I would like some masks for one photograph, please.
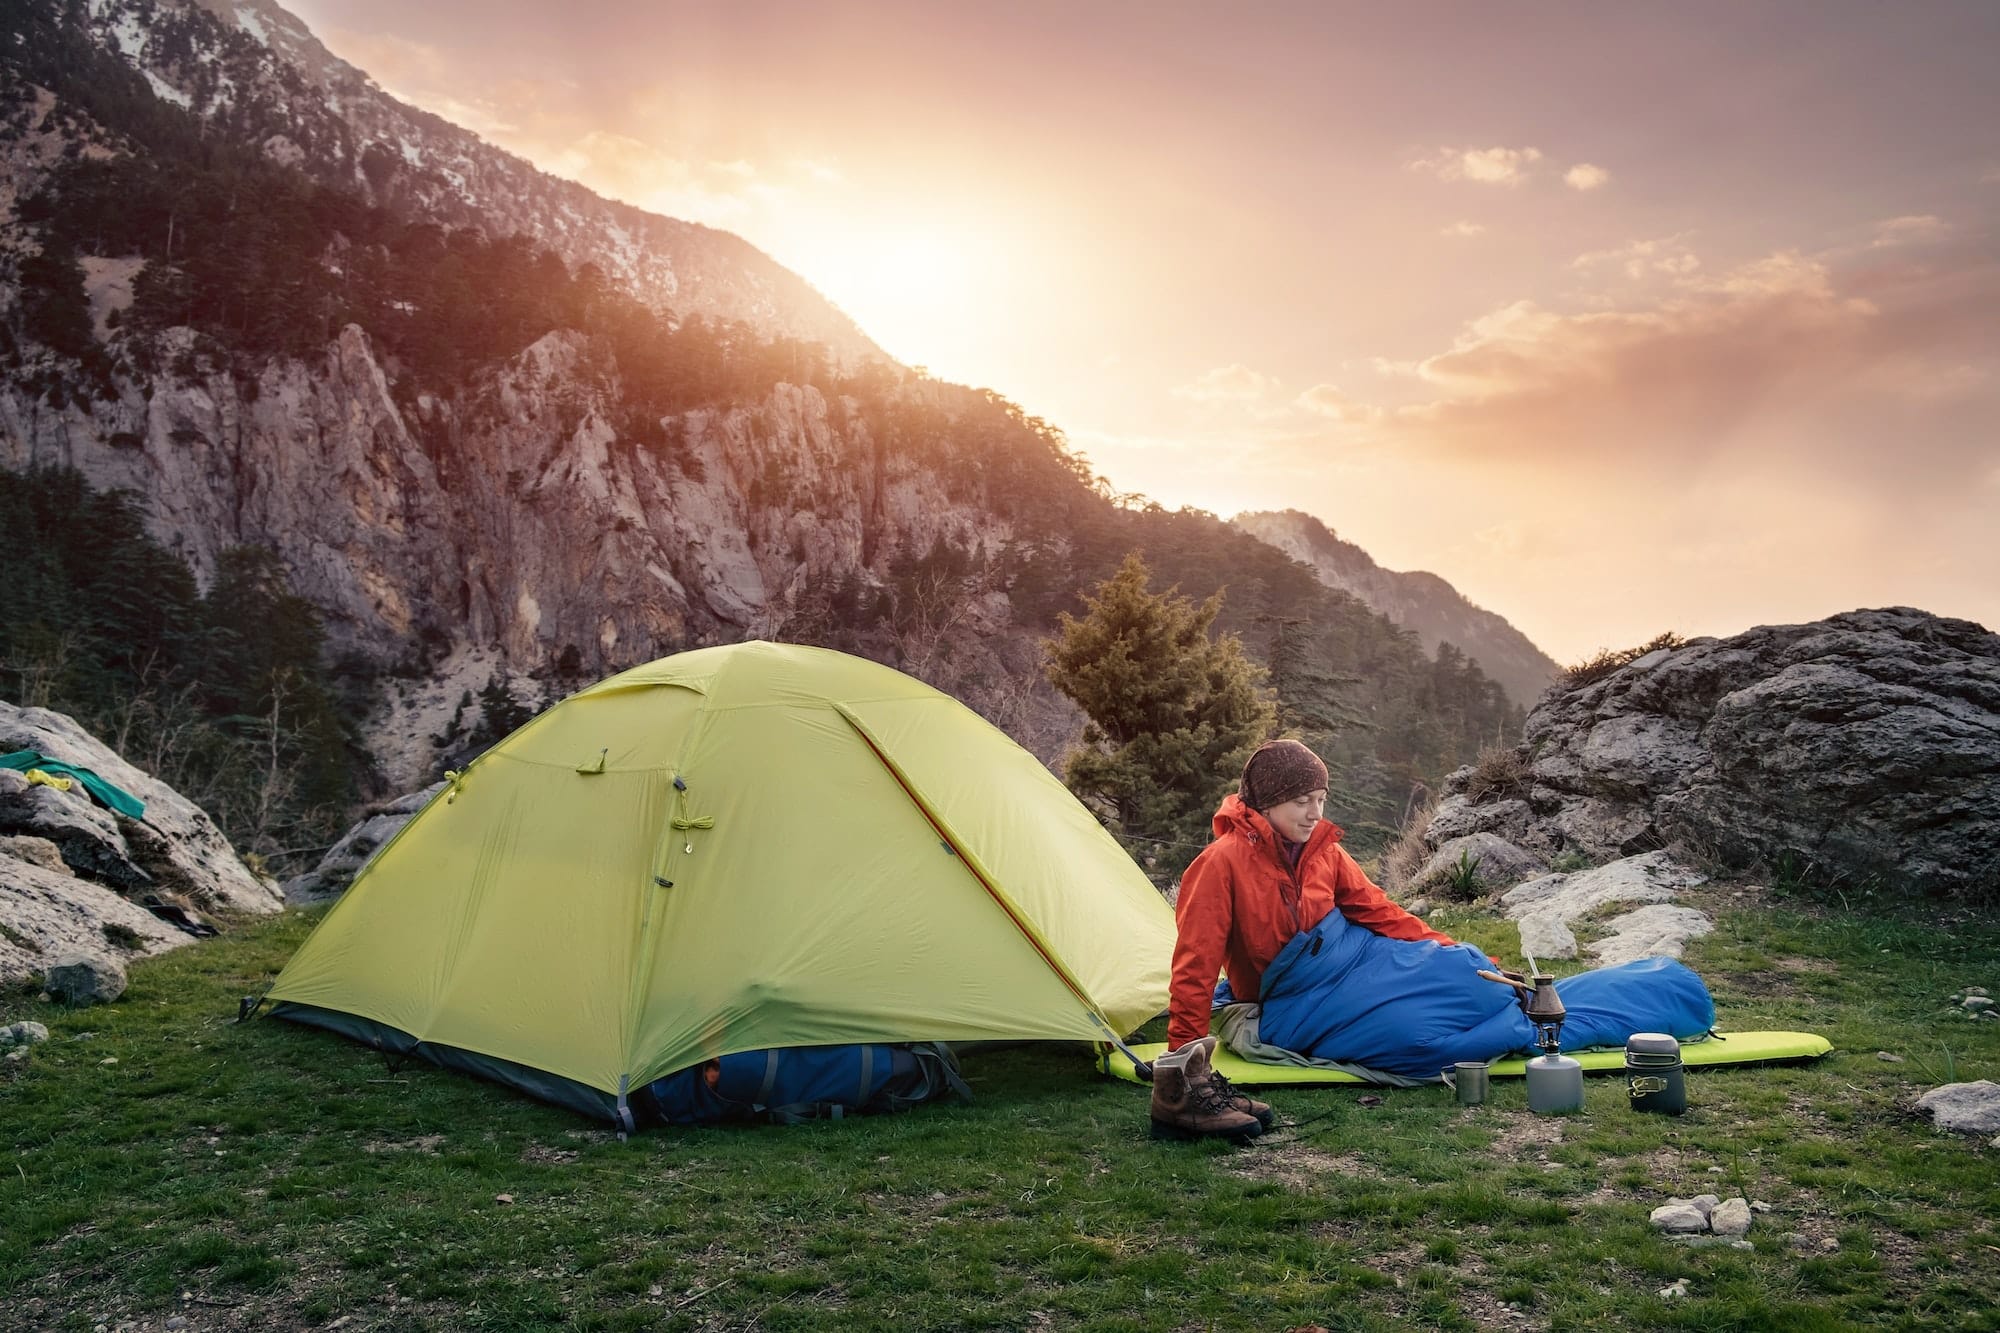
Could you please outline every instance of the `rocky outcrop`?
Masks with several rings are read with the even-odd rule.
[[[1915,892],[1982,896],[2000,879],[2000,637],[1973,623],[1894,608],[1851,612],[1811,624],[1761,627],[1727,639],[1700,639],[1647,654],[1586,685],[1549,694],[1529,716],[1524,737],[1525,781],[1475,802],[1467,795],[1471,769],[1452,775],[1427,835],[1430,844],[1487,831],[1548,859],[1570,851],[1603,861],[1672,844],[1723,868],[1773,870],[1831,883],[1875,882]]]
[[[77,951],[113,959],[161,952],[210,932],[217,917],[275,912],[283,906],[279,893],[245,867],[210,819],[173,789],[130,765],[64,714],[0,703],[0,753],[31,749],[62,763],[90,770],[145,802],[142,820],[119,815],[93,802],[79,785],[67,791],[28,781],[20,772],[0,769],[0,982],[42,972],[64,954]]]
[[[1478,663],[1483,674],[1498,683],[1516,703],[1528,706],[1558,677],[1558,665],[1501,616],[1472,604],[1445,580],[1428,572],[1400,572],[1383,569],[1361,548],[1340,539],[1318,519],[1295,510],[1238,514],[1232,524],[1312,568],[1323,583],[1351,594],[1417,636],[1427,652],[1435,652],[1440,643],[1450,643]]]

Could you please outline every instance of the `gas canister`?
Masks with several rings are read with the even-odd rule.
[[[1637,1033],[1627,1040],[1624,1071],[1632,1110],[1674,1115],[1684,1114],[1687,1106],[1684,1066],[1679,1043],[1673,1036],[1660,1033]]]

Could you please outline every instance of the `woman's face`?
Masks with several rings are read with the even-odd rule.
[[[1323,808],[1327,793],[1323,788],[1306,794],[1261,812],[1277,833],[1288,841],[1299,843],[1307,841],[1313,829],[1323,817]]]

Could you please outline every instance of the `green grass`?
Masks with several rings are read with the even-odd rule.
[[[324,1032],[271,1021],[232,1026],[236,997],[258,990],[310,929],[298,914],[135,966],[127,998],[108,1009],[65,1012],[20,991],[0,996],[0,1022],[31,1015],[54,1034],[25,1062],[0,1068],[0,1328],[73,1329],[185,1315],[189,1328],[645,1329],[966,1328],[1658,1328],[1667,1329],[2000,1328],[2000,1153],[1981,1140],[1941,1136],[1905,1108],[1948,1067],[1960,1078],[2000,1077],[2000,1023],[1951,1018],[1944,1000],[1965,985],[2000,986],[2000,930],[1819,915],[1717,895],[1719,931],[1689,951],[1715,990],[1726,1027],[1817,1029],[1840,1049],[1812,1066],[1690,1072],[1690,1113],[1680,1120],[1631,1114],[1618,1079],[1591,1080],[1583,1116],[1534,1118],[1519,1083],[1498,1083],[1490,1105],[1461,1111],[1442,1087],[1388,1092],[1368,1107],[1355,1087],[1272,1092],[1285,1128],[1251,1149],[1149,1142],[1144,1089],[1091,1076],[1081,1047],[1035,1046],[967,1054],[974,1104],[798,1127],[646,1132],[624,1143],[582,1119],[422,1063],[393,1070],[376,1054]],[[1645,1217],[1667,1194],[1709,1192],[1765,1200],[1747,1250],[1691,1249],[1652,1234]],[[1514,948],[1510,924],[1460,908],[1443,926],[1506,957]],[[1684,1299],[1657,1294],[1685,1278]]]

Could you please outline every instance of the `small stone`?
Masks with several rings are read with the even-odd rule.
[[[1719,1175],[1726,1174],[1726,1169],[1719,1166],[1713,1166],[1707,1169],[1707,1174],[1712,1174]]]
[[[1982,987],[1967,987],[1964,992],[1965,996],[1969,998],[1982,998],[1988,996],[1988,991]]]
[[[1993,999],[1980,995],[1970,995],[1963,1001],[1963,1008],[1970,1012],[1978,1013],[1995,1008],[1996,1003]]]
[[[104,1058],[98,1062],[100,1066],[106,1066],[115,1065],[120,1062],[116,1056]]]
[[[1428,898],[1419,897],[1414,899],[1407,905],[1406,909],[1412,916],[1427,917],[1434,907]]]
[[[1836,1251],[1840,1248],[1840,1243],[1837,1238],[1829,1236],[1824,1238],[1819,1242],[1822,1249],[1829,1252]]]
[[[0,1028],[0,1049],[37,1044],[49,1040],[49,1032],[45,1025],[30,1021],[21,1021]]]
[[[1688,1295],[1686,1278],[1678,1280],[1670,1286],[1660,1289],[1658,1293],[1662,1299],[1670,1300],[1684,1298]]]
[[[17,1063],[24,1062],[29,1054],[29,1048],[22,1046],[8,1051],[4,1058],[6,1063]]]
[[[1743,1236],[1751,1226],[1752,1215],[1744,1198],[1736,1197],[1722,1202],[1715,1207],[1709,1217],[1710,1228],[1718,1235]]]
[[[1740,1250],[1755,1250],[1754,1244],[1742,1238],[1737,1238],[1728,1242],[1730,1248]]]
[[[1357,1098],[1357,1103],[1362,1106],[1367,1107],[1380,1106],[1384,1100],[1379,1096],[1373,1095],[1368,1095]]]
[[[1656,1229],[1671,1235],[1699,1234],[1708,1230],[1707,1217],[1702,1211],[1683,1201],[1676,1200],[1654,1209],[1649,1216],[1649,1221]]]
[[[1917,1108],[1932,1115],[1938,1129],[1966,1133],[1990,1133],[2000,1129],[2000,1085],[1988,1080],[1948,1084],[1925,1093],[1917,1102]]]
[[[1806,1249],[1812,1246],[1811,1238],[1802,1233],[1794,1232],[1784,1234],[1782,1239],[1786,1246],[1793,1249]]]
[[[495,1201],[504,1205],[510,1205],[514,1203],[515,1199],[513,1195],[509,1193],[502,1193],[494,1195]]]
[[[184,1329],[187,1325],[186,1318],[179,1316],[172,1316],[166,1322],[164,1327],[172,1333],[177,1330]]]
[[[1772,1206],[1767,1202],[1756,1200],[1752,1200],[1749,1204],[1750,1210],[1754,1213],[1768,1213],[1772,1210]]]
[[[1901,1063],[1905,1062],[1905,1057],[1888,1051],[1877,1051],[1877,1059],[1884,1062],[1893,1063]]]
[[[1707,1218],[1721,1201],[1718,1196],[1711,1194],[1702,1194],[1685,1201],[1700,1211]]]

